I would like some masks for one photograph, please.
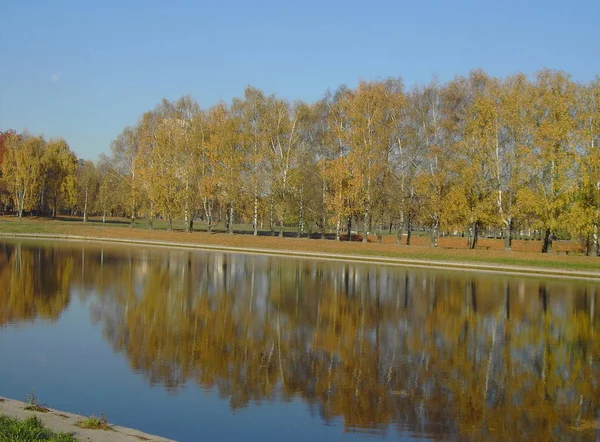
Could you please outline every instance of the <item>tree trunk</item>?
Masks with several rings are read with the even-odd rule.
[[[303,189],[302,187],[300,194],[300,201],[299,214],[298,233],[297,237],[302,237],[302,236],[304,232],[304,206]]]
[[[339,216],[337,217],[336,228],[336,239],[337,241],[341,241],[340,233],[341,227],[341,217]]]
[[[172,219],[170,215],[167,218],[168,224],[167,229],[168,231],[172,231]]]
[[[396,242],[398,245],[402,245],[403,230],[403,226],[404,227],[402,222],[399,222],[398,227],[396,234]]]
[[[513,235],[514,223],[514,219],[510,216],[507,221],[506,230],[505,228],[504,237],[504,250],[507,251],[512,251],[512,243]]]
[[[364,221],[363,231],[364,229],[364,234],[362,240],[363,243],[367,243],[368,241],[369,226],[370,212],[368,207],[366,207],[364,213],[364,218],[363,223]]]
[[[480,225],[479,221],[473,221],[471,231],[472,235],[469,241],[469,249],[475,249],[477,244],[479,233],[479,225]]]
[[[433,247],[437,247],[438,245],[439,228],[439,224],[437,220],[433,223],[431,234],[431,246]]]
[[[322,206],[321,223],[322,221],[321,230],[321,239],[325,239],[326,237],[327,216],[326,203],[326,191],[327,189],[325,181],[323,179],[322,192]]]
[[[590,239],[590,235],[589,232],[586,236],[585,243],[585,255],[589,257],[592,249],[592,245]]]
[[[208,233],[212,233],[212,206],[209,202],[207,197],[203,197],[203,205],[205,213],[207,224],[207,229]]]
[[[542,247],[541,253],[548,253],[551,249],[551,230],[548,228],[546,228],[544,234],[543,242]]]
[[[411,241],[412,225],[412,215],[409,214],[408,218],[407,219],[407,232],[406,245],[409,246]]]
[[[229,204],[228,209],[227,221],[228,225],[228,232],[229,234],[233,234],[233,217],[234,213],[233,206],[232,204]]]
[[[105,224],[106,220],[106,209],[103,210],[102,223]]]
[[[154,216],[153,209],[153,201],[150,201],[150,206],[148,216],[148,226],[150,230],[153,230],[153,220]]]
[[[83,222],[86,223],[87,221],[87,216],[88,198],[88,191],[86,188],[85,194],[85,198],[83,216]]]
[[[347,220],[347,241],[351,241],[352,239],[351,233],[352,225],[352,218],[350,215]]]
[[[254,196],[254,201],[253,222],[253,235],[256,236],[258,235],[258,191],[259,190],[255,189]]]
[[[383,208],[380,213],[380,218],[378,227],[377,238],[379,244],[383,243],[382,242],[383,231],[384,227],[383,218],[384,213],[383,212]]]
[[[272,201],[271,200],[270,207],[270,227],[271,235],[274,236],[275,236],[274,222],[274,206]]]
[[[594,254],[595,252],[596,256],[600,256],[600,243],[599,239],[600,233],[600,229],[598,223],[594,223],[593,244]]]
[[[480,222],[478,221],[476,221],[473,226],[473,231],[472,248],[474,249],[476,248],[479,236],[480,228]]]

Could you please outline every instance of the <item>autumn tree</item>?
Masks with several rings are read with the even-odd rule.
[[[322,158],[319,162],[325,181],[326,191],[325,205],[331,216],[331,222],[335,225],[336,241],[341,239],[342,222],[347,221],[349,238],[350,240],[352,218],[360,213],[360,178],[355,175],[350,156],[352,147],[347,141],[348,122],[347,109],[348,96],[351,92],[345,87],[341,87],[336,93],[325,98],[324,102],[328,110],[327,119],[328,135],[325,139],[325,147]]]
[[[500,127],[498,104],[499,84],[481,71],[474,71],[466,79],[460,78],[450,83],[445,91],[448,114],[446,120],[446,126],[454,141],[451,148],[455,150],[454,164],[456,176],[461,178],[456,180],[456,186],[461,190],[455,196],[464,200],[455,207],[464,207],[465,211],[461,216],[468,226],[469,237],[468,248],[475,249],[482,227],[486,224],[493,224],[492,214],[493,204],[495,152],[499,143]]]
[[[578,89],[580,148],[577,156],[578,172],[578,186],[574,193],[574,202],[570,215],[568,224],[585,237],[586,249],[586,254],[590,253],[591,248],[596,255],[600,257],[600,246],[599,242],[600,230],[600,78],[596,78],[594,82]]]
[[[214,159],[215,175],[217,179],[217,191],[221,205],[226,209],[226,226],[228,233],[233,234],[234,217],[236,210],[240,208],[241,199],[243,195],[243,188],[241,180],[245,159],[245,155],[238,131],[239,121],[230,111],[226,105],[221,103],[210,109],[208,117],[208,122],[210,133],[210,145],[211,155]]]
[[[42,160],[44,145],[44,140],[40,137],[35,137],[29,134],[24,134],[20,135],[11,135],[6,142],[6,151],[2,167],[3,176],[14,203],[20,221],[25,210],[31,210],[36,204],[36,195],[40,185],[42,184]]]
[[[269,190],[268,181],[268,168],[267,157],[269,146],[269,133],[267,109],[274,97],[265,97],[262,91],[249,85],[245,90],[243,99],[234,99],[232,106],[232,112],[238,116],[240,123],[241,143],[245,145],[244,150],[247,154],[246,167],[247,180],[251,197],[251,214],[253,235],[258,235],[259,216],[262,200]]]
[[[445,222],[448,215],[447,197],[452,187],[452,183],[455,178],[451,172],[452,151],[449,147],[442,124],[443,112],[441,94],[441,87],[434,80],[429,84],[417,90],[414,105],[418,106],[419,122],[421,128],[419,132],[419,150],[421,158],[421,163],[419,172],[415,179],[415,186],[417,197],[421,203],[420,218],[422,223],[430,228],[432,246],[437,247],[440,228]]]
[[[279,237],[283,236],[284,223],[287,215],[290,193],[290,176],[295,167],[301,142],[301,131],[300,127],[308,110],[306,105],[300,101],[290,105],[286,100],[278,99],[273,96],[268,98],[265,108],[264,132],[266,137],[267,149],[266,153],[270,180],[270,194],[279,222]]]
[[[77,198],[76,177],[78,166],[77,159],[64,139],[57,139],[47,143],[41,160],[41,164],[43,172],[44,192],[45,197],[51,210],[52,217],[55,218],[59,209],[66,207],[72,207],[75,203]]]
[[[6,180],[2,175],[2,165],[8,148],[7,143],[10,137],[15,136],[16,132],[10,129],[3,132],[0,130],[0,204],[5,207],[9,205],[10,201],[10,194],[7,187]]]
[[[119,193],[123,201],[123,205],[130,217],[130,227],[134,226],[140,201],[141,187],[139,172],[140,164],[136,161],[139,148],[138,139],[138,135],[134,127],[126,127],[123,131],[111,144],[110,172],[121,188]]]
[[[100,184],[99,179],[99,175],[95,165],[92,161],[87,160],[79,165],[77,173],[77,204],[83,215],[83,221],[84,223],[88,221],[88,214],[95,205]]]
[[[569,191],[572,187],[575,170],[575,131],[576,127],[575,108],[575,86],[564,72],[542,70],[536,76],[536,96],[533,103],[534,127],[533,135],[535,144],[534,151],[535,181],[527,202],[531,203],[540,221],[540,225],[544,231],[542,253],[547,253],[551,246],[552,237],[557,233],[561,216],[567,208]]]
[[[519,208],[517,197],[519,191],[529,185],[532,176],[533,132],[533,125],[531,103],[534,97],[534,89],[524,74],[518,74],[508,78],[502,83],[499,98],[499,116],[501,126],[499,140],[495,147],[494,158],[494,171],[496,199],[496,203],[500,220],[504,228],[505,250],[512,250],[512,241]]]
[[[358,189],[364,229],[363,242],[367,242],[375,210],[383,202],[383,195],[379,189],[385,189],[385,184],[380,181],[385,179],[388,169],[390,131],[388,95],[384,84],[361,82],[355,91],[348,90],[342,97],[339,104],[344,121],[340,124],[342,129],[338,135],[349,148],[349,164],[354,178],[353,183]]]

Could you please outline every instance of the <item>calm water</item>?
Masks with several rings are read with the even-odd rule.
[[[0,242],[0,395],[22,400],[32,391],[48,406],[82,414],[105,414],[111,422],[183,441],[211,440],[411,440],[415,439],[494,440],[596,440],[600,407],[600,360],[599,284],[445,272],[244,255],[64,243]]]

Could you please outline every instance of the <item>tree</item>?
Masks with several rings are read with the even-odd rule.
[[[569,220],[568,226],[579,225],[578,233],[582,233],[585,238],[587,255],[590,251],[590,236],[592,240],[592,246],[596,255],[600,257],[600,140],[600,76],[588,86],[579,88],[578,102],[580,106],[579,115],[580,126],[579,131],[581,140],[580,144],[581,148],[577,155],[579,172],[578,176],[579,180],[578,187],[575,193],[575,203],[576,211]]]
[[[268,190],[268,169],[267,158],[269,146],[269,133],[267,109],[274,97],[265,97],[262,91],[249,85],[245,90],[243,99],[235,99],[232,105],[232,112],[237,115],[240,120],[241,142],[245,145],[244,150],[247,154],[246,163],[247,181],[249,185],[252,201],[252,219],[253,235],[258,235],[259,211],[261,201]]]
[[[7,188],[6,179],[3,178],[2,173],[2,165],[8,148],[7,143],[10,137],[16,136],[16,132],[10,129],[4,132],[0,131],[0,204],[5,207],[9,205],[10,201],[10,194]]]
[[[287,215],[290,193],[290,174],[295,168],[301,141],[301,131],[300,127],[308,111],[307,106],[301,102],[297,102],[291,105],[285,100],[270,96],[265,106],[265,122],[264,129],[267,140],[267,153],[270,181],[270,195],[279,219],[279,236],[283,237],[284,223]]]
[[[37,137],[27,134],[20,135],[11,135],[6,142],[6,151],[2,167],[2,173],[6,180],[6,184],[14,202],[20,222],[24,211],[32,209],[36,202],[36,194],[42,182],[42,158],[44,145],[44,141],[41,137]]]
[[[495,153],[499,142],[500,126],[498,108],[499,84],[481,71],[473,71],[467,79],[458,79],[449,84],[445,92],[447,104],[452,111],[448,123],[448,127],[455,141],[452,147],[455,151],[456,173],[461,178],[455,181],[460,190],[458,196],[464,199],[461,205],[465,210],[462,217],[468,225],[469,236],[468,249],[475,249],[480,231],[485,223],[493,223],[492,214],[493,206],[492,197],[496,185],[494,178]]]
[[[443,112],[449,113],[449,111],[442,108],[441,93],[441,87],[433,80],[429,85],[422,88],[417,94],[416,101],[421,129],[419,133],[420,145],[419,153],[422,159],[420,169],[415,179],[415,186],[417,197],[421,203],[420,217],[422,222],[431,229],[431,245],[437,248],[440,227],[446,220],[448,213],[448,207],[446,199],[451,189],[452,183],[455,178],[451,172],[450,167],[452,156],[452,152],[448,144],[442,125]]]
[[[570,80],[568,75],[562,72],[547,70],[542,70],[537,74],[536,83],[536,96],[533,106],[534,119],[535,123],[533,134],[535,146],[534,150],[535,182],[532,190],[535,196],[531,200],[535,201],[534,209],[541,223],[544,233],[542,249],[542,253],[547,253],[551,246],[552,238],[559,227],[560,216],[567,209],[569,192],[574,184],[573,180],[575,171],[575,132],[576,126],[575,111],[575,86]]]
[[[348,226],[348,239],[351,239],[351,219],[359,213],[360,186],[355,182],[356,178],[350,162],[351,147],[346,140],[346,134],[348,123],[346,112],[347,95],[351,92],[345,87],[340,87],[333,96],[325,97],[324,102],[328,109],[327,121],[328,127],[323,158],[319,163],[323,175],[326,191],[325,206],[332,216],[330,221],[336,225],[336,240],[341,240],[342,221],[347,220]]]
[[[499,139],[496,145],[494,158],[495,162],[494,166],[496,185],[496,203],[500,220],[504,228],[505,250],[512,250],[512,240],[518,206],[517,196],[520,190],[529,185],[532,174],[532,158],[533,148],[532,141],[533,125],[531,104],[534,97],[534,89],[524,74],[517,74],[506,79],[501,86],[500,97],[500,118],[501,130]]]
[[[122,189],[120,196],[123,200],[125,210],[130,214],[130,227],[134,226],[140,199],[141,187],[139,172],[140,166],[139,161],[136,161],[139,148],[138,135],[134,127],[126,127],[123,131],[111,144],[110,170],[109,171],[119,183]]]
[[[217,190],[220,202],[226,211],[226,225],[228,233],[232,234],[235,211],[240,205],[243,194],[243,188],[241,180],[245,157],[238,130],[240,121],[232,114],[225,104],[219,104],[210,109],[208,116],[208,122],[210,133],[210,154],[214,160],[215,176],[217,180]]]
[[[379,190],[385,187],[384,178],[388,170],[390,131],[391,125],[389,119],[389,96],[383,83],[371,83],[361,82],[355,91],[347,90],[342,96],[339,102],[340,114],[344,120],[341,124],[342,129],[338,135],[349,148],[349,166],[354,177],[353,184],[358,187],[357,192],[359,196],[364,228],[363,242],[366,242],[376,207],[382,204],[383,195]]]
[[[119,182],[113,173],[109,158],[101,156],[98,167],[98,178],[99,182],[98,191],[95,208],[96,211],[102,214],[102,223],[105,223],[107,214],[112,214],[116,210],[119,205]]]
[[[92,161],[86,160],[79,166],[77,174],[77,205],[83,214],[83,223],[87,222],[90,209],[95,206],[98,190],[100,185],[98,172],[95,165]]]
[[[51,210],[52,217],[56,218],[57,213],[61,208],[68,207],[72,207],[76,201],[76,176],[78,165],[76,157],[71,151],[65,140],[61,139],[56,139],[47,143],[41,160],[41,164],[44,175],[44,192]]]

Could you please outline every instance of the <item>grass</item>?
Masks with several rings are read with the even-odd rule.
[[[41,404],[36,396],[34,391],[32,391],[32,392],[28,394],[25,407],[24,408],[25,410],[30,411],[42,412],[44,413],[49,411],[49,409],[43,404]]]
[[[35,442],[39,441],[60,442],[76,442],[76,439],[70,435],[63,433],[55,433],[46,428],[38,417],[34,416],[23,421],[0,414],[0,441],[23,442]]]
[[[77,426],[84,429],[103,430],[112,430],[112,428],[105,417],[101,414],[99,417],[92,415],[84,419],[78,421],[74,424]]]
[[[466,250],[466,238],[452,237],[440,238],[438,249],[428,247],[428,237],[413,236],[414,246],[398,246],[393,235],[384,236],[382,244],[376,244],[374,235],[367,244],[356,241],[341,241],[271,236],[267,230],[260,231],[262,235],[256,237],[250,234],[248,226],[235,226],[237,235],[224,234],[221,224],[217,233],[210,234],[199,230],[189,233],[178,230],[169,231],[157,229],[148,230],[143,220],[134,228],[128,227],[128,219],[111,219],[104,225],[95,217],[86,225],[78,219],[65,217],[55,220],[43,218],[24,218],[20,224],[14,216],[0,216],[0,233],[73,235],[114,240],[161,241],[186,244],[267,249],[284,253],[291,251],[313,253],[320,253],[401,259],[421,261],[428,260],[450,263],[506,265],[524,267],[535,267],[555,272],[574,270],[600,273],[600,259],[575,254],[576,244],[564,241],[555,242],[554,253],[542,254],[537,251],[540,245],[540,241],[515,241],[513,252],[502,251],[502,239],[484,239],[479,241],[489,249]],[[174,222],[174,229],[182,228],[182,223]],[[205,229],[204,225],[196,223],[196,229]],[[156,222],[155,227],[164,227],[160,222]],[[288,235],[293,235],[290,229]]]

